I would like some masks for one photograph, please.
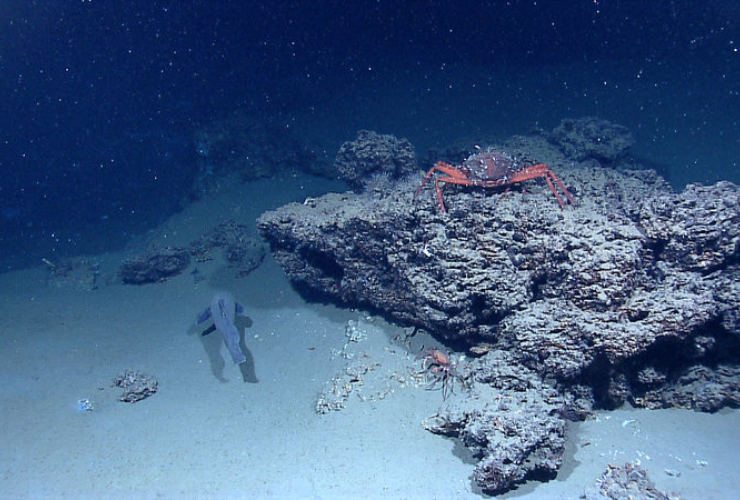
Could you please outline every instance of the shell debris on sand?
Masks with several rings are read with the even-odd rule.
[[[339,411],[345,409],[353,393],[356,395],[356,400],[362,402],[383,401],[398,388],[410,387],[409,378],[403,371],[407,361],[407,353],[405,349],[393,349],[379,344],[386,341],[382,329],[374,323],[373,317],[367,316],[356,320],[349,320],[345,326],[345,335],[347,340],[341,350],[333,352],[333,356],[345,361],[337,373],[326,382],[325,388],[317,398],[315,409],[318,414],[325,414],[331,411]]]

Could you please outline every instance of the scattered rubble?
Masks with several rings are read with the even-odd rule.
[[[679,500],[683,497],[673,492],[662,492],[656,489],[654,482],[649,479],[647,472],[637,464],[628,462],[623,466],[609,464],[605,472],[597,481],[595,485],[588,488],[580,498],[586,500],[623,499],[666,500]]]
[[[418,386],[417,381],[412,374],[403,372],[400,367],[406,363],[406,357],[399,359],[403,351],[399,350],[395,357],[396,363],[388,363],[390,352],[380,355],[371,348],[364,348],[371,328],[365,320],[351,320],[346,323],[345,331],[346,341],[342,349],[333,353],[333,357],[342,359],[343,363],[338,371],[326,384],[325,390],[318,396],[314,410],[321,415],[334,411],[345,410],[353,394],[359,402],[371,402],[384,400],[397,389],[412,386]]]
[[[158,388],[158,383],[155,377],[132,370],[127,370],[113,379],[113,387],[119,387],[125,390],[119,398],[120,401],[134,403],[147,398],[157,392]]]

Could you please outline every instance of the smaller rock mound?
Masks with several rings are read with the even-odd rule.
[[[416,172],[417,168],[416,155],[413,147],[407,139],[399,139],[391,135],[382,135],[372,131],[359,130],[355,140],[343,143],[336,156],[335,167],[341,179],[358,192],[365,190],[368,184],[380,183],[401,178]]]
[[[636,142],[628,128],[596,117],[585,117],[578,119],[565,119],[549,134],[549,140],[560,148],[566,156],[574,161],[583,161],[589,159],[593,159],[612,166],[617,160],[626,156]]]

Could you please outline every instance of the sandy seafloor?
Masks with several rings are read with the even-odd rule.
[[[271,258],[245,278],[239,278],[218,259],[197,266],[207,279],[196,284],[189,272],[159,284],[136,286],[118,284],[114,274],[125,253],[96,256],[101,264],[98,290],[86,291],[48,284],[48,270],[43,267],[0,275],[0,498],[86,497],[91,498],[383,498],[456,499],[485,497],[470,480],[475,460],[460,442],[426,432],[420,423],[442,403],[442,393],[400,382],[421,345],[435,342],[419,333],[411,342],[411,353],[395,338],[403,328],[361,312],[307,301],[293,290],[278,265]],[[546,483],[530,482],[501,498],[575,498],[598,478],[608,463],[640,462],[661,490],[673,490],[688,498],[718,499],[734,497],[740,490],[740,411],[726,410],[713,415],[679,410],[653,411],[626,409],[599,413],[595,419],[570,425],[566,462],[557,478]],[[191,206],[131,246],[130,253],[152,242],[184,245],[225,219],[252,224],[261,211],[323,192],[326,181],[286,173],[280,178],[230,186]],[[242,321],[249,358],[243,375],[232,363],[217,333],[203,338],[193,321],[217,290],[228,290],[244,304],[250,321]],[[369,360],[375,367],[362,386],[356,386],[344,410],[320,415],[315,412],[317,397],[348,363],[341,353]],[[121,389],[111,387],[112,378],[129,368],[156,376],[160,391],[135,405],[117,401]],[[358,320],[367,339],[349,343],[344,331],[349,320]],[[94,411],[79,411],[78,399],[91,398]]]

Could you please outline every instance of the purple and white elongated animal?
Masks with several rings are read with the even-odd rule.
[[[246,316],[244,308],[240,303],[236,302],[232,295],[227,292],[219,292],[213,298],[211,302],[210,307],[200,314],[196,324],[200,324],[213,317],[215,329],[220,332],[235,364],[243,363],[247,360],[239,345],[240,337],[239,333],[234,323],[235,315]],[[212,332],[212,327],[201,334],[204,336]]]

